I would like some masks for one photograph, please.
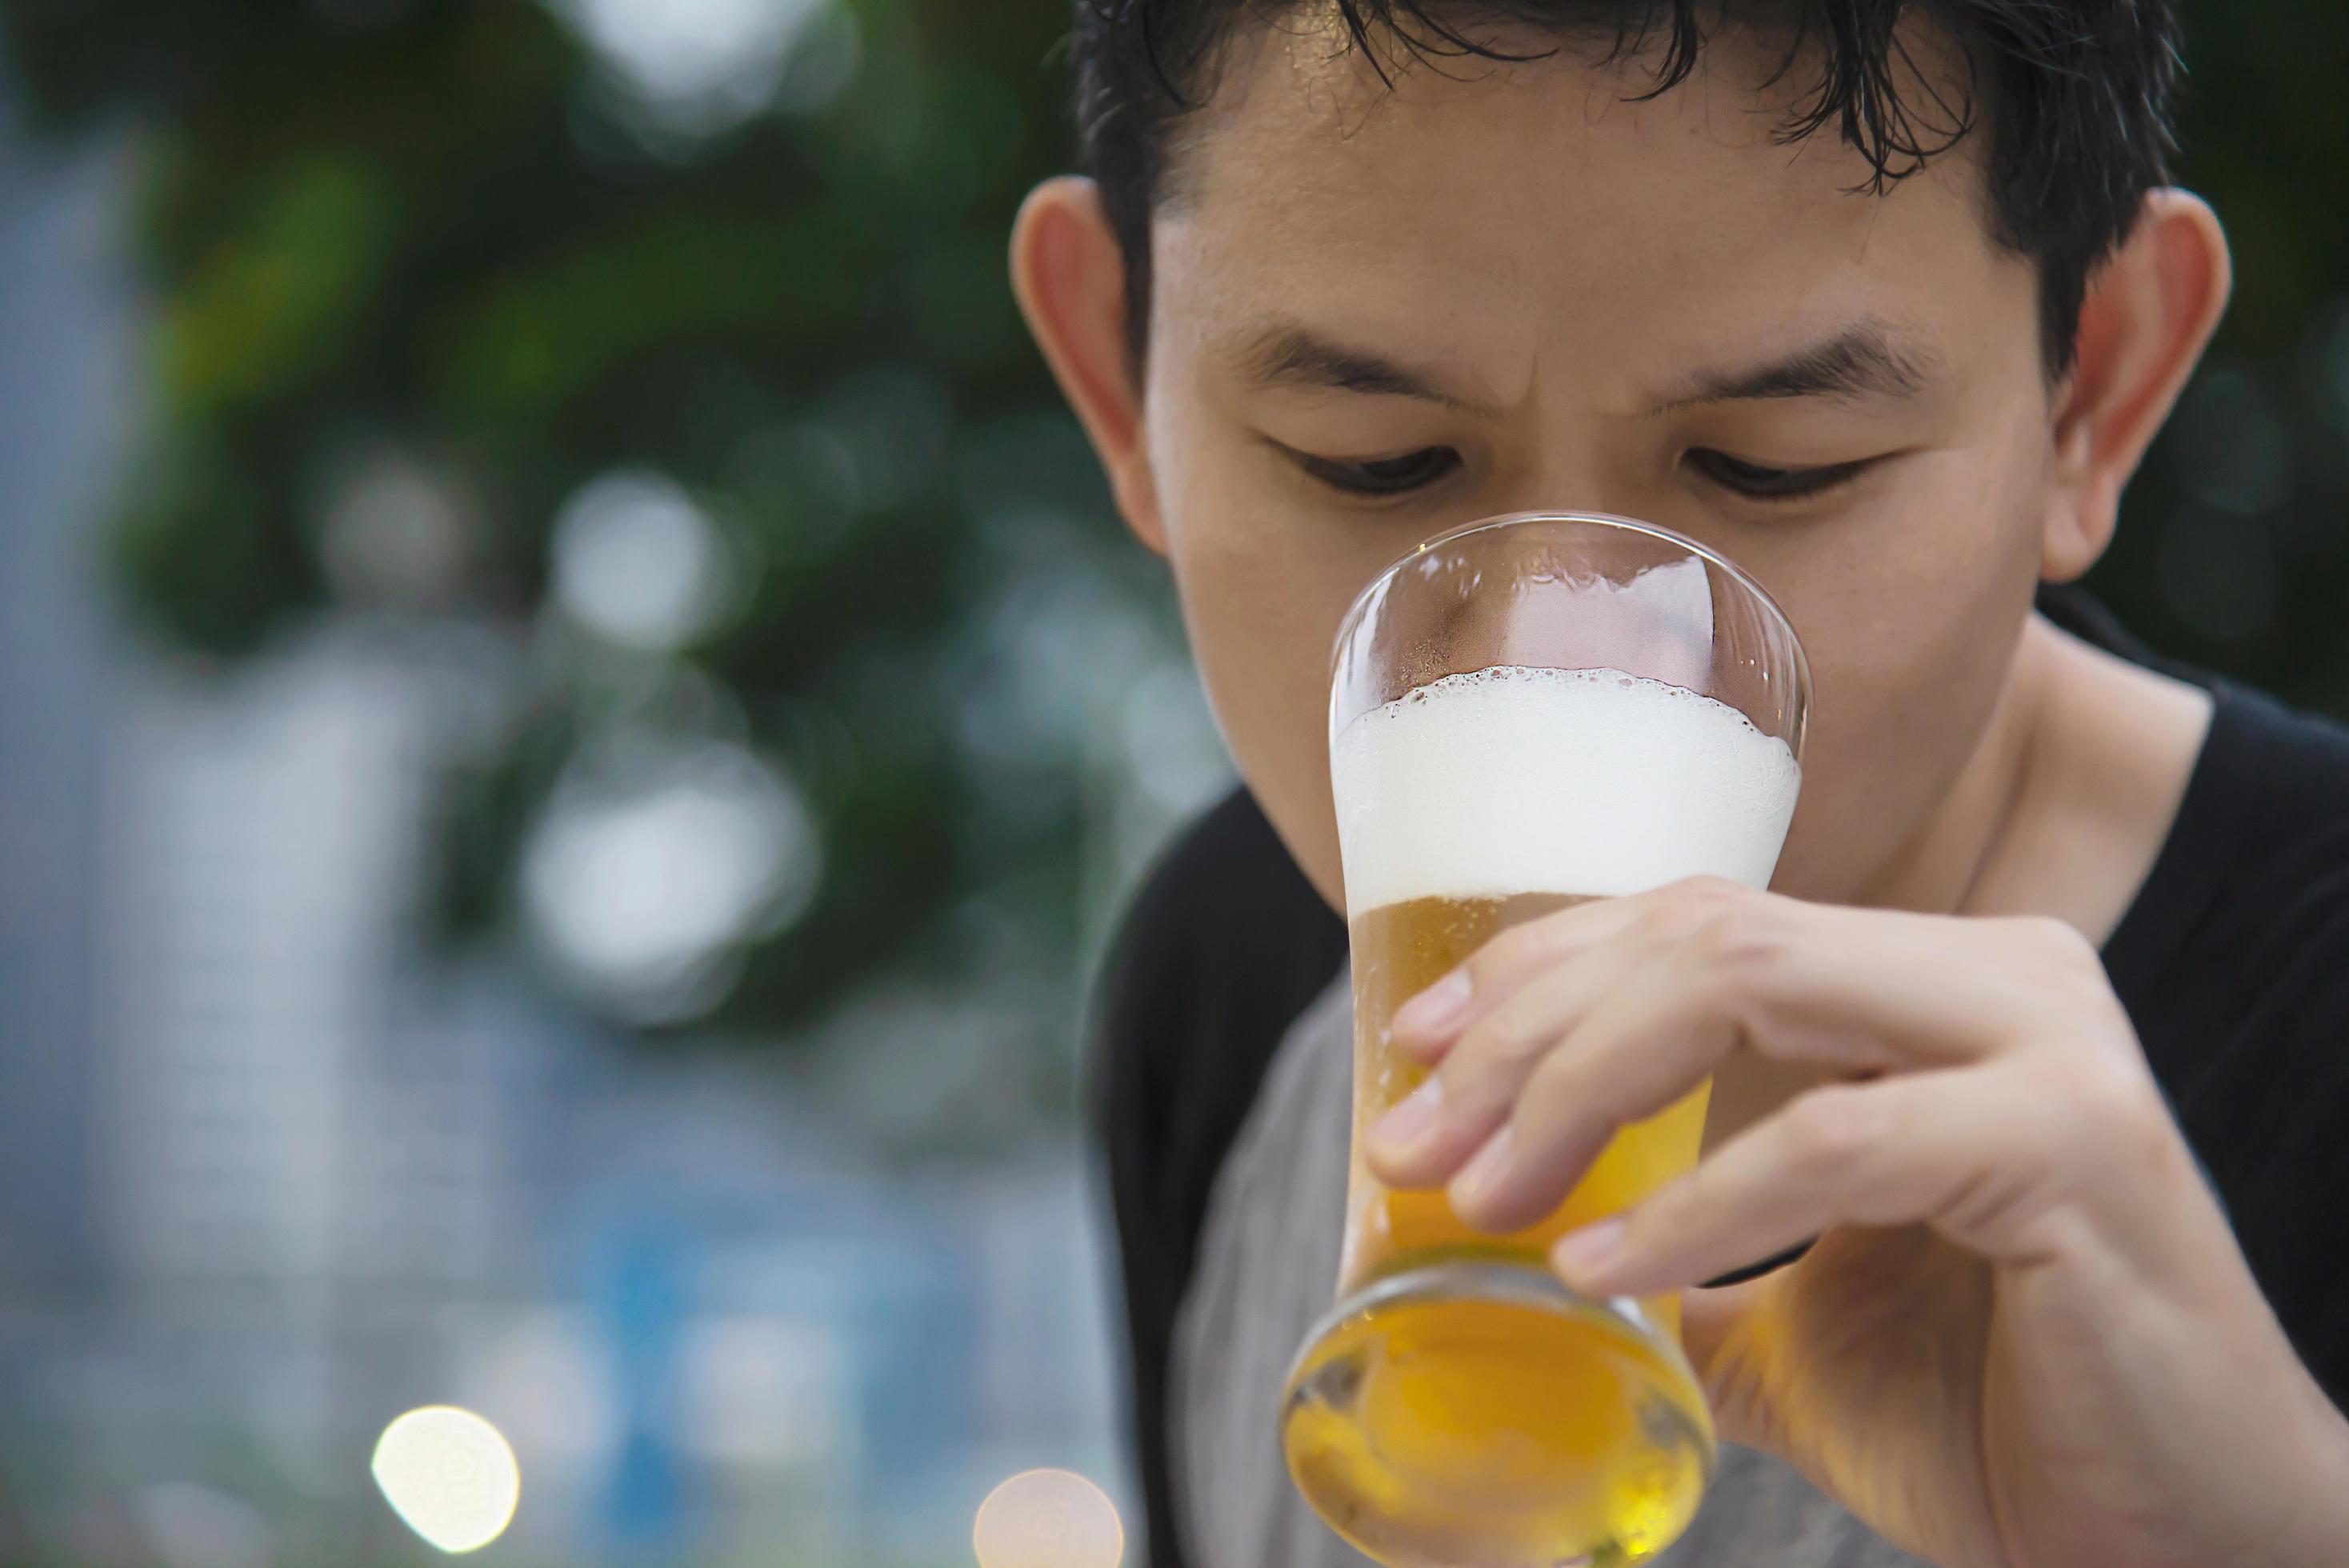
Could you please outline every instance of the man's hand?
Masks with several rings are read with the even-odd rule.
[[[1570,1284],[1597,1295],[1644,1295],[1692,1285],[1820,1236],[1801,1262],[1746,1284],[1684,1295],[1687,1346],[1707,1384],[1724,1437],[1775,1450],[1896,1544],[1950,1568],[2152,1568],[2160,1564],[2349,1564],[2349,1429],[2294,1357],[2168,1111],[2093,949],[2054,921],[1966,919],[1824,907],[1702,880],[1578,906],[1509,932],[1396,1015],[1395,1045],[1435,1068],[1423,1088],[1371,1130],[1371,1168],[1397,1186],[1445,1186],[1464,1221],[1497,1232],[1550,1213],[1618,1128],[1666,1109],[1737,1052],[1801,1067],[1820,1081],[1624,1215],[1564,1238],[1552,1260]]]

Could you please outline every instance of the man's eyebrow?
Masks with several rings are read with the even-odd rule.
[[[1698,405],[1746,400],[1816,397],[1847,399],[1911,397],[1923,389],[1936,366],[1931,356],[1904,348],[1884,324],[1865,320],[1764,364],[1732,370],[1705,372],[1691,379],[1683,390],[1658,404],[1659,412]]]
[[[1415,398],[1464,412],[1492,414],[1490,406],[1444,386],[1441,377],[1373,352],[1343,346],[1297,325],[1279,325],[1258,335],[1243,352],[1239,362],[1246,377],[1260,386],[1293,386]]]

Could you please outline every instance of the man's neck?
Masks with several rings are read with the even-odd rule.
[[[2089,646],[2035,616],[2027,623],[2004,693],[1980,743],[1938,812],[1855,901],[1878,906],[1975,915],[2038,913],[2065,920],[2099,945],[2112,934],[2145,880],[2170,830],[2207,731],[2211,706],[2208,693]]]
[[[2101,947],[2126,913],[2169,834],[2209,726],[2209,695],[2085,645],[2035,616],[2027,624],[2006,689],[1972,757],[1929,823],[1853,903],[1882,907],[1974,915],[2041,914],[2065,920]],[[1810,1086],[1806,1075],[1753,1055],[1726,1062],[1713,1080],[1705,1143],[1713,1148]]]

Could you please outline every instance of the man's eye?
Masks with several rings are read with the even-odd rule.
[[[1460,454],[1449,447],[1432,447],[1392,458],[1357,461],[1340,460],[1298,454],[1298,459],[1307,472],[1336,490],[1360,495],[1395,495],[1426,487],[1450,473],[1460,465]]]
[[[1789,469],[1753,463],[1713,449],[1692,449],[1683,460],[1711,481],[1746,498],[1766,500],[1799,500],[1820,494],[1851,480],[1869,465],[1868,459],[1815,468]]]

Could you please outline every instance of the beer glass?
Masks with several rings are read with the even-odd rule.
[[[1487,1236],[1459,1222],[1442,1193],[1389,1190],[1364,1169],[1363,1132],[1425,1075],[1390,1047],[1392,1013],[1509,926],[1569,905],[1707,873],[1759,887],[1770,879],[1795,806],[1810,683],[1803,654],[1785,616],[1750,577],[1706,547],[1660,528],[1609,516],[1524,514],[1473,524],[1424,544],[1374,580],[1343,621],[1335,651],[1330,726],[1332,773],[1350,931],[1355,1019],[1354,1147],[1337,1307],[1308,1335],[1282,1400],[1282,1444],[1295,1483],[1330,1525],[1373,1559],[1413,1568],[1540,1568],[1640,1562],[1668,1546],[1692,1516],[1714,1462],[1714,1439],[1703,1394],[1678,1344],[1677,1298],[1589,1300],[1566,1288],[1546,1266],[1547,1245],[1566,1233],[1624,1209],[1695,1163],[1705,1119],[1706,1089],[1618,1134],[1555,1213],[1521,1233]]]

